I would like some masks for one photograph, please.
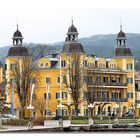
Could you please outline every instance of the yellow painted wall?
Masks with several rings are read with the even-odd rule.
[[[38,75],[36,78],[35,88],[34,93],[36,96],[36,98],[44,98],[44,93],[45,93],[49,92],[51,95],[51,97],[47,102],[48,105],[46,109],[50,109],[52,114],[56,115],[55,114],[56,110],[58,108],[57,106],[60,99],[56,99],[56,92],[60,93],[61,92],[67,92],[67,90],[64,84],[61,84],[57,83],[57,77],[59,76],[67,73],[67,69],[66,69],[68,65],[69,59],[73,60],[73,55],[61,54],[60,53],[61,59],[60,58],[61,61],[65,60],[66,62],[66,68],[57,68],[50,68],[51,63],[49,59],[45,57],[39,59],[37,64],[39,68],[38,71]],[[128,73],[126,74],[120,74],[114,72],[113,74],[101,73],[99,74],[103,76],[108,76],[109,78],[113,75],[115,78],[118,74],[121,78],[121,82],[125,82],[124,78],[131,76],[132,77],[134,77],[134,70],[127,70],[126,68],[126,64],[129,63],[134,63],[134,59],[132,58],[117,58],[115,59],[111,59],[108,63],[109,67],[112,64],[116,65],[117,68],[117,66],[122,70],[123,70]],[[130,84],[132,85],[128,85],[128,88],[120,88],[116,87],[110,88],[108,86],[107,90],[109,91],[109,97],[111,97],[111,92],[114,91],[120,91],[125,94],[127,94],[126,90],[133,91],[135,94],[134,89],[134,84]],[[83,65],[83,61],[87,59],[87,63],[91,63],[95,64],[95,58],[91,57],[88,57],[84,54],[85,55],[81,55],[80,58],[81,65]],[[8,58],[6,59],[7,67],[6,78],[9,79],[10,79],[8,69],[9,71],[10,66],[11,65],[9,64],[14,62],[16,58]],[[134,101],[133,99],[129,99],[129,102],[124,102],[120,103],[120,104],[122,108],[125,106],[130,109]],[[100,64],[104,64],[106,68],[106,59],[104,58],[100,58],[97,62],[97,64],[98,68]],[[62,99],[62,102],[65,103],[72,101],[68,92],[67,99]],[[88,108],[82,103],[80,104],[79,105],[79,109],[80,107],[82,114],[84,108]],[[44,67],[40,68],[40,66],[41,63],[45,65],[47,62],[48,66],[47,68]],[[46,77],[50,77],[50,84],[46,84]],[[117,104],[113,102],[111,104],[112,108]],[[9,103],[11,98],[9,93],[8,99],[9,101]],[[39,110],[38,112],[37,110],[37,115],[40,116]],[[49,91],[48,90],[48,86],[50,86]],[[16,97],[17,98],[15,94],[15,99],[16,100],[17,100]],[[19,103],[17,102],[16,102],[17,104]],[[100,89],[103,90],[105,89]],[[107,105],[106,108],[108,107]]]

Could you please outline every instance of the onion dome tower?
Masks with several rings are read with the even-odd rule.
[[[120,32],[118,33],[116,41],[117,41],[117,46],[114,51],[114,57],[131,57],[132,56],[131,49],[126,47],[126,39],[127,41],[125,33],[122,31],[122,24],[120,27]]]
[[[67,33],[67,37],[66,37],[62,52],[63,53],[85,53],[83,47],[79,42],[78,44],[78,33],[77,28],[73,25],[73,21],[72,19],[72,24],[69,28]]]
[[[13,47],[10,48],[8,52],[8,55],[6,56],[29,56],[28,49],[27,48],[22,46],[23,39],[22,35],[23,34],[19,31],[18,26],[17,24],[17,29],[14,33],[12,38],[13,40]]]

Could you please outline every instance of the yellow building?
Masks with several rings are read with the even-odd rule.
[[[4,99],[5,97],[5,93],[4,95],[5,91],[5,84],[3,78],[4,74],[3,76],[3,68],[1,64],[0,65],[0,99]]]
[[[135,111],[136,117],[140,116],[140,72],[138,71],[136,71],[135,74],[135,105],[136,111],[135,109],[136,113]]]
[[[126,37],[124,32],[120,29],[117,38],[117,45],[114,51],[114,57],[109,59],[103,58],[98,58],[91,54],[86,54],[83,47],[81,43],[78,42],[78,33],[76,27],[72,24],[68,30],[66,39],[61,53],[56,55],[42,57],[35,61],[35,69],[37,69],[37,76],[33,75],[36,79],[34,92],[35,100],[38,98],[42,98],[46,100],[47,107],[44,110],[43,116],[56,116],[61,115],[65,116],[69,115],[68,107],[71,107],[71,115],[75,115],[74,101],[72,97],[75,90],[72,90],[72,86],[76,85],[80,88],[76,90],[79,94],[79,97],[77,101],[78,105],[78,115],[83,116],[87,116],[89,113],[88,108],[91,107],[93,108],[92,116],[100,116],[102,112],[102,116],[112,116],[116,115],[119,110],[119,117],[128,114],[133,114],[135,105],[135,94],[134,71],[134,57],[132,56],[130,48],[126,48]],[[14,60],[21,59],[25,56],[29,57],[28,50],[22,46],[22,40],[23,38],[21,32],[17,29],[13,37],[13,43],[14,47],[10,48],[8,55],[5,61],[7,67],[6,76],[7,82],[12,78],[9,74],[11,69],[15,67]],[[7,90],[7,99],[10,103],[11,99],[11,91]],[[35,108],[35,116],[38,117],[42,114]],[[19,104],[17,100],[14,105],[16,109],[18,109],[17,104]],[[79,73],[80,77],[76,77],[76,73]],[[73,78],[71,81],[71,76]],[[29,102],[26,103],[29,105]],[[73,83],[74,85],[70,84]],[[8,83],[7,88],[8,90]]]

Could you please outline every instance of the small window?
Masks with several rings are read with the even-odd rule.
[[[46,83],[49,84],[50,82],[50,77],[46,77]]]
[[[10,64],[10,70],[15,70],[16,68],[16,64],[14,63],[12,64]]]
[[[5,64],[5,72],[7,69],[7,64]]]
[[[133,84],[133,78],[127,78],[128,85],[129,84]]]
[[[56,99],[59,99],[60,97],[60,93],[56,93]]]
[[[85,79],[87,84],[92,84],[92,76],[86,76],[86,80],[85,78],[84,81]]]
[[[45,116],[48,115],[46,116],[51,115],[51,111],[46,109],[45,110]]]
[[[50,99],[51,97],[50,93],[44,93],[44,99]]]
[[[40,65],[40,68],[43,68],[44,66],[44,64],[42,62]]]
[[[99,66],[99,68],[105,68],[105,64],[100,63]]]
[[[45,68],[49,68],[47,67],[49,66],[47,62],[45,65]]]
[[[97,83],[101,83],[102,81],[102,76],[97,76],[96,79]]]
[[[87,67],[88,63],[87,64],[87,60],[84,60],[83,62],[83,66],[86,67]]]
[[[133,98],[133,92],[128,92],[127,95],[128,98]]]
[[[60,77],[61,76],[57,77],[57,83],[60,83]]]
[[[66,75],[64,75],[63,78],[63,83],[66,83],[67,82],[66,77]]]
[[[65,99],[67,98],[67,92],[62,92],[62,98]]]
[[[84,115],[87,116],[88,116],[88,109],[84,109]]]
[[[132,63],[128,64],[127,63],[127,68],[128,70],[132,70],[133,68],[133,67]]]
[[[104,83],[108,83],[108,77],[103,77],[103,81]]]
[[[116,67],[116,65],[114,64],[110,64],[110,68],[113,69],[117,68]]]
[[[56,116],[60,116],[60,110],[58,109],[56,109]]]
[[[61,67],[66,67],[66,61],[61,61]]]
[[[62,109],[62,116],[67,116],[67,110],[66,109]]]

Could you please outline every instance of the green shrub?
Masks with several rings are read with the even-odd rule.
[[[21,119],[23,120],[19,119],[16,119],[12,120],[8,120],[3,122],[3,125],[9,125],[22,126],[27,126],[29,121],[29,119]],[[46,117],[48,118],[44,117],[39,117],[41,118],[36,118],[32,120],[34,126],[35,125],[44,125],[44,120],[52,120],[55,118],[51,117]]]
[[[88,120],[72,120],[71,123],[74,124],[88,124]]]
[[[62,119],[64,120],[68,120],[69,118],[69,116],[63,116]]]
[[[52,120],[52,118],[50,116],[49,118],[43,117],[39,117],[41,118],[37,118],[33,119],[33,125],[37,126],[38,125],[44,125],[44,121],[47,120]]]
[[[24,120],[16,119],[11,119],[13,120],[8,120],[3,122],[3,125],[10,125],[23,126],[28,125],[28,120]]]
[[[77,116],[72,116],[72,120],[87,120],[89,118],[86,116],[81,116],[75,117]]]

